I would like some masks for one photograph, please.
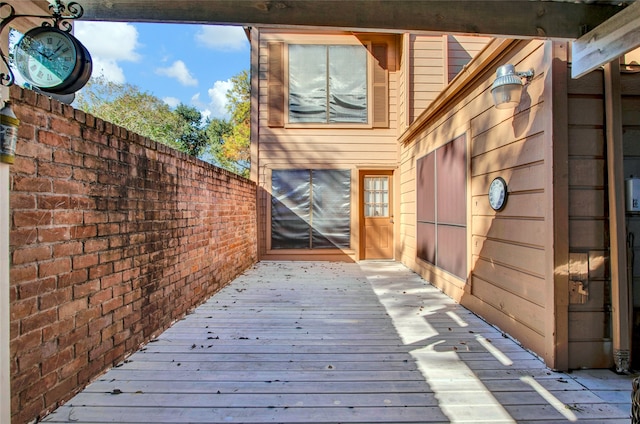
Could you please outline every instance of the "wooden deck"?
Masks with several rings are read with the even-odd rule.
[[[52,423],[354,423],[539,422],[550,423],[570,422],[629,423],[631,379],[606,371],[565,374],[549,371],[539,360],[397,262],[366,262],[358,264],[294,262],[261,262],[119,366],[112,369],[42,421]]]

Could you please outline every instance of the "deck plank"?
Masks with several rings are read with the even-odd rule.
[[[357,264],[269,262],[257,265],[118,366],[112,368],[66,404],[42,420],[51,423],[327,423],[500,423],[527,422],[546,423],[575,421],[606,423],[628,422],[627,404],[619,402],[629,380],[619,379],[611,385],[599,374],[583,379],[547,369],[541,361],[505,335],[447,297],[401,265],[390,261]]]

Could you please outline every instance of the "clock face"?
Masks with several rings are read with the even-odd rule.
[[[503,209],[506,203],[507,193],[507,185],[505,180],[500,177],[496,177],[490,185],[488,194],[490,206],[497,211]]]
[[[81,88],[91,75],[91,58],[84,46],[71,35],[58,29],[50,27],[40,27],[28,31],[15,47],[15,62],[18,70],[26,80],[34,86],[53,93],[68,94]]]

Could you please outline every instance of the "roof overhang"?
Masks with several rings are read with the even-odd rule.
[[[640,2],[631,1],[589,0],[413,0],[287,0],[264,1],[243,0],[75,0],[84,7],[84,20],[109,21],[220,24],[248,26],[299,26],[319,28],[337,28],[358,31],[403,31],[460,34],[475,34],[517,39],[536,38],[573,40],[572,76],[576,78],[640,46]],[[44,0],[24,1],[13,2],[17,12],[24,10],[47,9],[48,2]]]

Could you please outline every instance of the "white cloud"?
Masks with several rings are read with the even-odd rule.
[[[226,108],[228,102],[226,96],[227,91],[234,87],[230,79],[225,81],[216,81],[212,87],[208,91],[210,102],[210,107],[213,113],[217,116],[224,116],[228,115]]]
[[[181,102],[181,100],[177,98],[173,97],[166,97],[162,99],[164,103],[166,103],[169,107],[174,108],[178,106]]]
[[[198,83],[197,79],[191,74],[186,65],[183,61],[177,59],[171,66],[163,68],[157,68],[156,71],[157,74],[177,79],[182,85],[187,86],[196,86]]]
[[[116,22],[97,22],[79,21],[74,23],[74,35],[88,48],[93,60],[93,76],[102,75],[108,80],[118,83],[125,83],[126,77],[118,62],[127,61],[136,62],[140,60],[140,56],[136,50],[140,47],[138,41],[138,31],[132,24]]]
[[[248,40],[243,28],[235,26],[206,26],[202,25],[195,36],[196,41],[207,48],[220,51],[234,51],[246,49],[249,45]]]
[[[227,101],[226,92],[234,86],[230,79],[225,81],[216,81],[211,88],[207,91],[208,97],[208,102],[201,100],[201,94],[199,93],[194,94],[191,99],[191,104],[200,110],[203,116],[214,118],[221,118],[228,119],[229,115],[226,109]]]

